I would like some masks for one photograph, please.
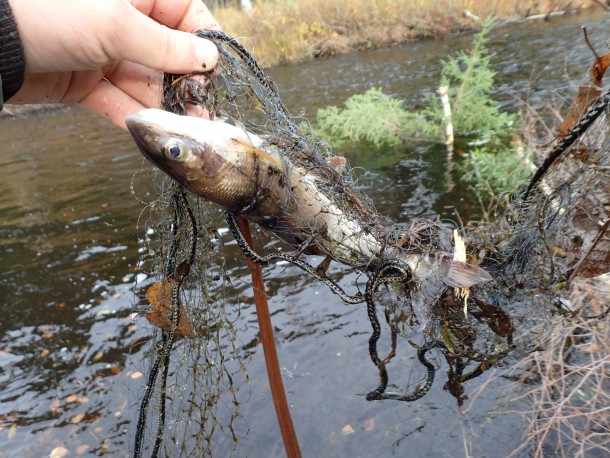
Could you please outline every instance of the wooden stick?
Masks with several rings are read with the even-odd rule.
[[[448,153],[450,160],[453,152],[454,142],[454,132],[452,120],[452,112],[449,99],[448,92],[449,86],[440,86],[438,90],[439,96],[442,104],[443,110],[444,120],[446,124],[445,132],[446,134],[446,143]]]
[[[301,458],[301,453],[298,441],[291,417],[282,380],[269,311],[263,280],[262,270],[260,266],[246,257],[251,273],[257,316],[270,386],[280,430],[283,440],[287,458]],[[237,215],[236,222],[238,227],[248,245],[253,249],[253,243],[248,220],[242,216]]]

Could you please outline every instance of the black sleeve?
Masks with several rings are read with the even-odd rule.
[[[20,89],[24,81],[25,67],[25,58],[22,44],[8,0],[0,0],[0,79],[1,83],[0,104],[0,110],[2,101],[6,101]]]

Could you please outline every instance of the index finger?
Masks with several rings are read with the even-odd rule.
[[[222,29],[202,0],[130,0],[131,4],[142,13],[150,17],[160,23],[170,28],[188,32],[192,32],[202,29],[213,29],[218,30]]]

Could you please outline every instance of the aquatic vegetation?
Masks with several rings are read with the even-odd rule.
[[[521,147],[521,141],[514,142],[511,132],[518,137],[518,119],[516,115],[501,110],[497,101],[492,98],[495,72],[491,68],[491,53],[486,49],[487,37],[494,22],[487,21],[481,32],[475,35],[471,49],[467,52],[459,51],[442,62],[441,76],[439,86],[447,88],[448,103],[451,111],[448,118],[438,95],[427,95],[426,108],[420,111],[412,111],[405,108],[402,102],[383,93],[381,89],[373,88],[362,94],[356,94],[347,99],[343,108],[332,106],[318,110],[315,130],[335,146],[345,142],[356,143],[365,142],[378,148],[394,146],[415,139],[433,141],[442,141],[447,123],[451,123],[454,134],[467,140],[464,179],[472,182],[477,190],[497,194],[509,190],[514,190],[531,172],[531,152]]]
[[[405,141],[408,136],[420,136],[430,129],[430,124],[423,114],[407,111],[403,106],[402,102],[384,93],[378,88],[372,88],[362,94],[356,94],[347,99],[344,108],[333,106],[317,110],[315,131],[334,145],[342,144],[342,142],[359,143],[363,142],[377,147],[388,146],[394,146]]]
[[[492,55],[486,47],[489,31],[493,25],[493,21],[487,21],[480,32],[475,35],[470,51],[459,51],[442,62],[441,78],[439,86],[447,86],[451,110],[451,122],[457,135],[483,138],[516,128],[516,115],[500,110],[498,101],[492,98],[491,93],[495,88],[494,81],[495,73],[492,69],[490,60]],[[435,121],[444,123],[448,122],[443,113],[439,97],[429,98],[430,106],[427,111]]]
[[[464,180],[471,182],[476,190],[484,194],[501,194],[505,192],[512,192],[520,187],[532,171],[532,152],[522,147],[512,144],[507,147],[495,150],[488,146],[478,147],[470,150],[461,168]]]

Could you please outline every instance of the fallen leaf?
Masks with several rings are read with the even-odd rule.
[[[53,412],[56,412],[60,406],[61,404],[60,400],[58,399],[54,399],[50,406],[50,410]]]
[[[84,412],[83,414],[78,414],[76,415],[70,420],[72,424],[77,424],[83,421],[85,417],[85,416]]]
[[[82,454],[86,452],[89,448],[89,446],[85,444],[78,446],[75,451],[76,451],[77,454]]]
[[[610,65],[610,53],[604,55],[599,57],[589,42],[586,30],[583,28],[585,35],[585,41],[589,46],[595,57],[594,62],[589,71],[587,81],[580,85],[577,95],[572,99],[564,120],[558,130],[557,134],[557,138],[561,138],[565,136],[570,129],[580,120],[591,104],[601,93],[601,89],[603,85],[603,78],[607,69]]]
[[[375,426],[375,419],[373,418],[371,418],[364,423],[364,430],[366,431],[370,431],[374,430]]]
[[[17,430],[17,426],[16,424],[12,424],[8,431],[7,438],[10,440],[14,438],[16,434]]]
[[[147,298],[153,310],[145,313],[145,317],[149,322],[167,332],[171,327],[171,313],[172,315],[171,303],[172,293],[177,281],[170,279],[166,279],[153,284],[147,291]],[[178,324],[175,333],[183,337],[194,337],[195,334],[189,320],[185,309],[180,303],[179,308],[179,317]]]
[[[68,449],[65,448],[60,446],[53,449],[50,453],[49,458],[62,458],[68,455],[69,453]]]
[[[143,373],[138,371],[136,371],[130,374],[130,376],[131,379],[137,379],[142,377],[143,375]]]
[[[69,403],[71,403],[76,402],[77,398],[77,395],[75,394],[71,394],[66,398],[66,402]]]
[[[343,435],[347,435],[355,433],[355,431],[351,425],[350,424],[346,424],[342,429],[342,433]]]
[[[43,358],[47,357],[50,353],[50,350],[48,349],[44,349],[40,352],[39,356]]]
[[[79,397],[78,400],[79,403],[85,403],[89,402],[89,398],[85,396],[81,396],[83,397]]]
[[[96,362],[102,359],[104,355],[104,353],[103,352],[99,352],[93,357],[93,361]]]

